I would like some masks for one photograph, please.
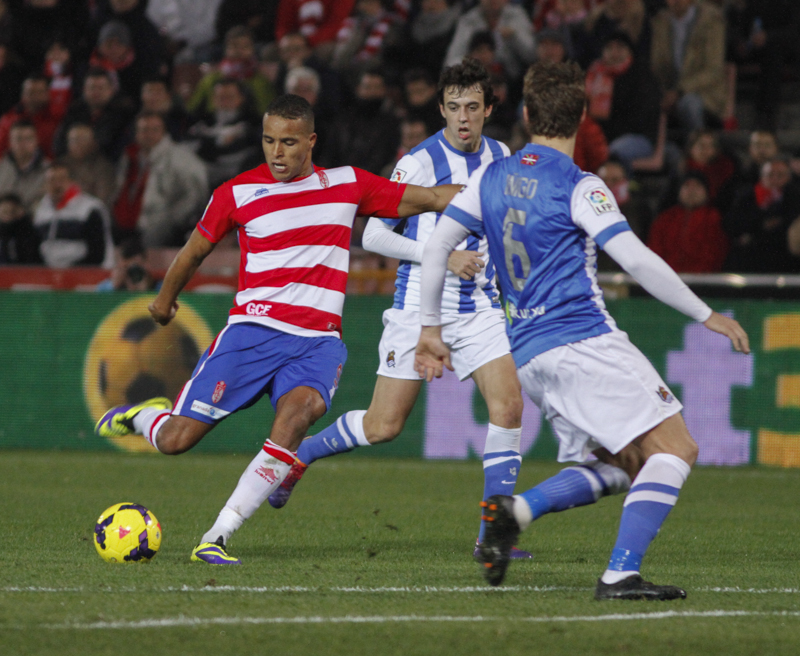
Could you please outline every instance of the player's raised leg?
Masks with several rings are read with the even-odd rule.
[[[287,477],[269,498],[270,504],[277,509],[285,506],[296,484],[304,474],[308,466],[316,460],[347,452],[359,447],[391,441],[400,434],[419,394],[422,384],[420,380],[406,380],[378,375],[370,405],[367,411],[359,410],[347,412],[321,432],[302,441],[297,451],[297,459]]]
[[[141,435],[158,451],[167,455],[177,455],[193,448],[214,426],[192,418],[172,414],[172,403],[166,398],[157,397],[135,405],[126,405],[113,408],[106,412],[96,426],[96,433],[102,437],[118,437],[131,434]]]

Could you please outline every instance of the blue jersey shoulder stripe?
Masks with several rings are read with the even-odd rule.
[[[434,171],[437,185],[446,184],[451,183],[452,175],[449,163],[441,143],[437,141],[427,151],[430,156],[434,166]]]
[[[438,144],[443,131],[441,130],[433,135],[429,137],[419,144],[410,150],[408,154],[413,155],[422,150],[427,150],[431,145]]]
[[[457,221],[473,232],[483,237],[483,223],[481,221],[460,208],[449,205],[445,210],[444,214]]]
[[[603,248],[606,243],[613,237],[623,232],[631,230],[630,225],[625,221],[621,221],[604,229],[595,237],[595,241],[599,247]]]
[[[487,138],[486,140],[489,145],[491,151],[493,155],[493,159],[496,160],[504,158],[505,156],[499,143],[492,139]]]

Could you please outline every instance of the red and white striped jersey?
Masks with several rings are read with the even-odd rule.
[[[232,179],[216,189],[197,228],[212,243],[217,243],[230,231],[237,230],[241,253],[238,292],[227,323],[254,322],[288,333],[303,336],[341,336],[341,319],[349,265],[349,249],[353,222],[357,215],[397,218],[397,209],[406,187],[356,168],[342,167],[324,170],[315,166],[312,175],[287,182],[275,181],[267,165],[263,164]]]

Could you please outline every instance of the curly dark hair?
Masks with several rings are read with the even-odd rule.
[[[444,91],[449,88],[455,88],[460,92],[479,86],[483,92],[484,104],[487,108],[493,105],[499,100],[494,94],[490,76],[484,66],[476,59],[465,57],[460,64],[450,66],[443,70],[440,76],[437,88],[437,97],[439,105],[444,105]]]
[[[557,63],[537,62],[529,68],[524,78],[523,97],[528,113],[528,125],[531,135],[552,138],[569,138],[575,134],[580,124],[586,101],[584,72],[576,62]]]
[[[285,94],[275,98],[268,106],[266,110],[265,115],[275,116],[290,120],[303,120],[308,123],[312,133],[314,129],[314,114],[311,105],[303,98],[294,94]]]

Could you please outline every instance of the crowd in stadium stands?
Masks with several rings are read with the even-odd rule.
[[[321,166],[353,165],[385,176],[401,156],[444,125],[435,96],[440,70],[468,56],[480,60],[489,71],[499,100],[484,131],[516,151],[528,140],[520,109],[522,75],[533,60],[576,60],[586,71],[587,115],[577,135],[575,162],[604,178],[637,235],[679,272],[800,272],[800,120],[779,122],[787,90],[800,88],[800,1],[781,0],[0,0],[0,264],[87,265],[137,267],[144,249],[182,246],[216,185],[263,161],[260,149],[261,114],[276,94],[295,93],[309,100],[316,114],[315,162]],[[742,104],[753,109],[740,126]]]

